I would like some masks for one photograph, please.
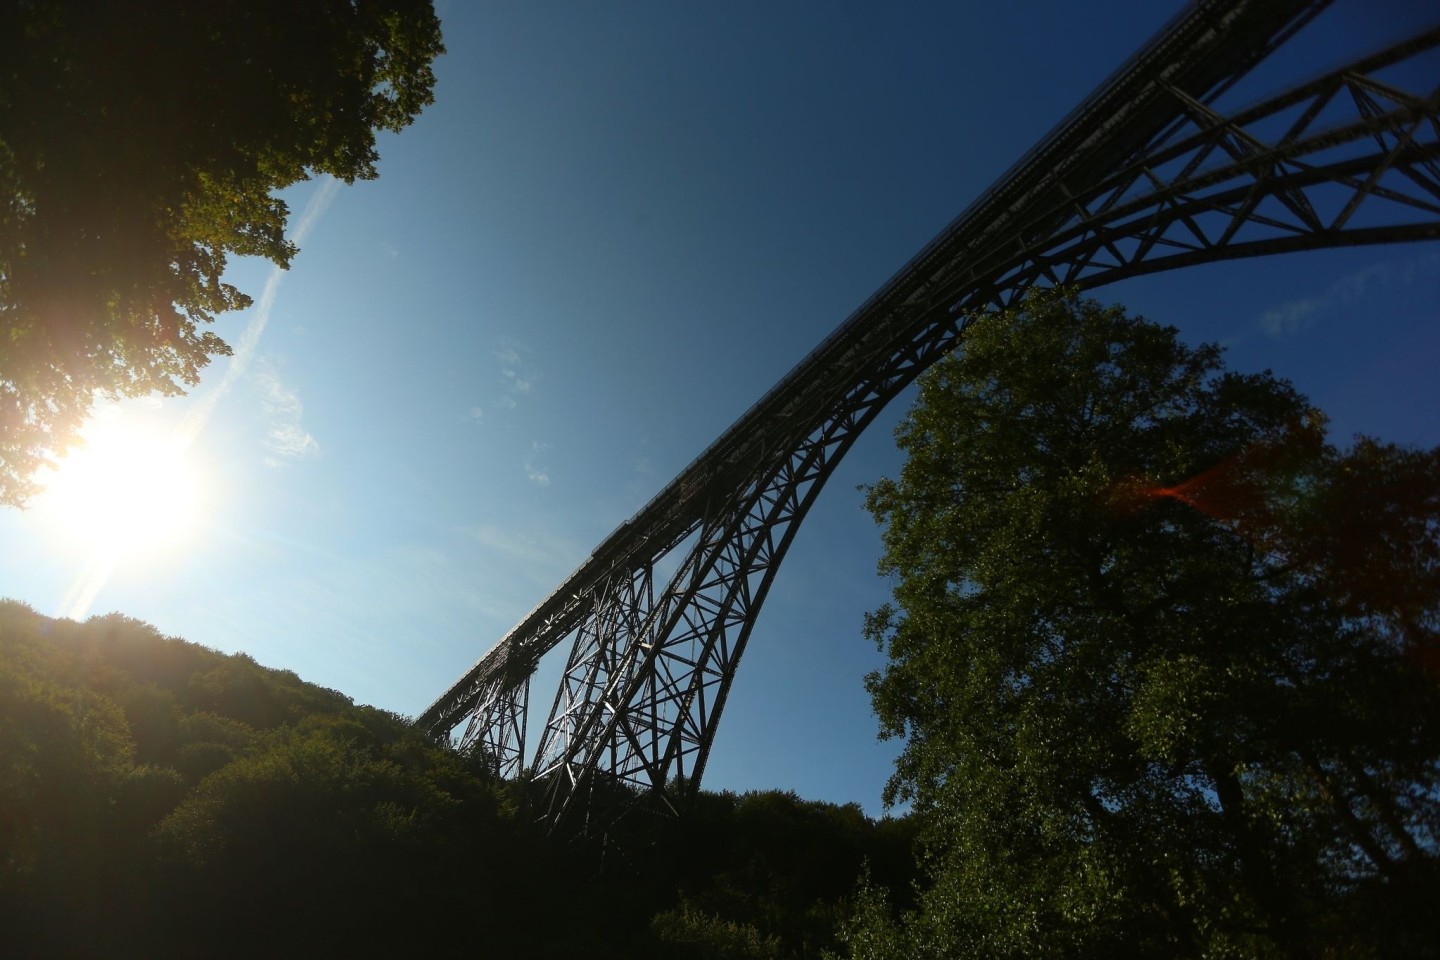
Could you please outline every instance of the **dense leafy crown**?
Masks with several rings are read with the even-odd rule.
[[[886,531],[882,571],[895,579],[895,602],[871,616],[867,628],[891,661],[868,681],[885,734],[906,741],[888,796],[911,802],[926,821],[932,887],[911,919],[894,928],[874,909],[853,940],[861,956],[1213,956],[1314,955],[1323,943],[1403,953],[1424,940],[1407,908],[1435,895],[1440,806],[1440,702],[1434,669],[1440,613],[1440,451],[1409,451],[1363,439],[1343,454],[1325,441],[1325,420],[1289,384],[1270,375],[1224,372],[1218,347],[1186,347],[1172,330],[1063,293],[1035,294],[1020,311],[975,319],[960,351],[925,376],[917,403],[896,433],[909,458],[899,479],[880,481],[867,503]]]
[[[400,131],[432,98],[432,60],[444,49],[430,0],[166,0],[137,4],[7,0],[0,37],[0,503],[19,504],[35,492],[32,474],[47,459],[70,445],[95,398],[178,393],[197,382],[201,368],[230,349],[204,326],[220,312],[249,306],[250,298],[222,279],[228,256],[259,256],[286,267],[296,250],[284,237],[288,208],[273,192],[319,173],[349,182],[376,176],[376,131]]]

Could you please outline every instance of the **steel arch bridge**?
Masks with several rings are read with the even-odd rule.
[[[627,522],[612,532],[578,568],[421,715],[418,724],[446,739],[464,724],[461,744],[483,751],[503,777],[528,779],[542,790],[543,816],[556,823],[582,811],[594,786],[607,782],[678,811],[698,785],[728,692],[753,624],[796,531],[835,466],[882,408],[961,338],[968,315],[1013,304],[1033,287],[1065,284],[1085,290],[1141,274],[1227,259],[1328,247],[1440,239],[1440,24],[1288,89],[1260,91],[1249,107],[1229,108],[1226,93],[1329,5],[1329,0],[1197,0],[1191,3]],[[525,764],[530,679],[541,657],[567,639],[572,646],[532,763]]]

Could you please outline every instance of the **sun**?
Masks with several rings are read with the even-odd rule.
[[[200,478],[188,455],[189,445],[181,435],[133,416],[112,412],[111,416],[98,416],[82,433],[86,443],[58,462],[52,473],[40,479],[45,488],[40,505],[58,535],[89,553],[107,554],[117,559],[152,554],[175,546],[195,530],[200,517],[202,502]]]

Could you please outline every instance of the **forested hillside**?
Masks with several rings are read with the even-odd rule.
[[[829,947],[865,864],[888,887],[907,890],[912,867],[908,821],[869,821],[857,807],[805,802],[788,793],[705,794],[688,820],[631,822],[624,850],[549,840],[520,813],[518,799],[474,760],[427,741],[404,719],[254,662],[162,635],[144,623],[114,614],[80,623],[46,618],[15,602],[0,602],[0,956],[306,956],[406,954],[467,943],[477,955],[632,957],[815,957]]]

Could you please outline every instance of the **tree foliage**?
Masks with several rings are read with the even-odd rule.
[[[500,874],[473,867],[496,856],[513,833],[497,783],[459,755],[435,746],[406,721],[238,656],[226,656],[159,634],[146,625],[114,614],[79,624],[40,617],[21,605],[0,601],[0,952],[8,956],[179,955],[230,956],[327,954],[348,944],[352,952],[387,944],[396,951],[417,937],[401,923],[373,929],[377,913],[388,910],[428,929],[447,914],[484,916],[468,899],[492,897]]]
[[[19,504],[35,492],[33,472],[70,444],[96,398],[178,393],[197,382],[202,367],[230,349],[205,326],[220,312],[249,306],[250,298],[222,278],[229,256],[258,256],[285,267],[296,251],[284,236],[288,208],[273,192],[320,173],[349,182],[376,176],[376,132],[402,130],[432,98],[432,60],[444,49],[430,0],[228,0],[199,4],[183,0],[82,5],[51,0],[5,0],[0,38],[0,503]]]
[[[1070,295],[1043,292],[1018,311],[974,319],[961,350],[925,375],[916,404],[896,432],[908,459],[898,480],[882,480],[869,491],[867,505],[884,528],[883,572],[895,577],[894,602],[869,617],[866,630],[889,654],[889,664],[867,681],[885,734],[905,741],[887,797],[911,802],[922,820],[927,882],[919,907],[893,923],[881,897],[870,893],[848,935],[856,956],[1222,956],[1417,955],[1436,941],[1432,910],[1440,858],[1440,677],[1434,670],[1440,627],[1440,451],[1411,451],[1362,438],[1344,452],[1327,443],[1324,417],[1287,383],[1271,375],[1225,372],[1217,346],[1186,347],[1174,331]]]
[[[625,958],[720,957],[815,958],[834,945],[837,922],[867,858],[876,882],[903,889],[914,875],[908,820],[869,821],[857,807],[802,801],[791,793],[702,794],[688,819],[630,817],[599,846],[553,838],[519,809],[517,785],[497,783],[478,757],[436,745],[406,720],[254,662],[162,636],[143,623],[116,614],[78,623],[41,617],[20,604],[0,601],[0,956],[376,956],[453,951],[458,944],[501,956]]]

